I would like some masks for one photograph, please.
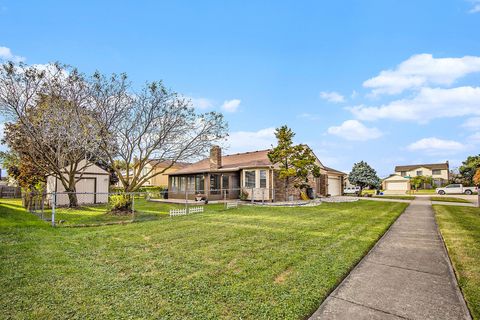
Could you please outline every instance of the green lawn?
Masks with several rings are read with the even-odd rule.
[[[461,288],[474,319],[480,319],[480,208],[434,205],[437,220],[451,259],[453,263],[459,282]]]
[[[375,198],[395,199],[406,200],[414,200],[415,198],[415,196],[410,196],[404,195],[406,196],[401,195],[395,196],[397,195],[381,195],[377,196],[372,196]]]
[[[129,221],[140,221],[153,220],[168,217],[170,209],[179,208],[185,208],[185,205],[176,204],[152,202],[146,200],[142,198],[136,198],[134,206],[135,210],[135,214],[117,215],[113,215],[108,213],[109,210],[106,204],[84,206],[77,209],[71,209],[63,207],[56,209],[55,219],[57,223],[57,226],[95,225]],[[224,207],[221,205],[209,205],[210,209],[220,210]],[[51,219],[51,210],[46,210],[43,216],[47,219]]]
[[[471,203],[471,202],[465,199],[453,197],[443,196],[433,196],[435,197],[430,197],[430,200],[433,201],[451,202],[464,203]]]
[[[317,309],[322,301],[368,251],[406,207],[406,203],[364,201],[351,203],[325,203],[317,207],[282,208],[245,206],[227,211],[211,206],[202,214],[159,219],[137,223],[86,228],[54,228],[23,210],[18,201],[0,200],[0,313],[3,318],[53,319],[58,318],[123,319],[128,318],[197,319],[231,318],[240,319],[304,319]],[[155,204],[149,203],[155,213]]]
[[[423,189],[419,190],[411,190],[407,192],[413,195],[418,194],[418,195],[427,194],[435,194],[435,189]]]

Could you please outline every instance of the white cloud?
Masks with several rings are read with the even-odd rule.
[[[468,137],[468,139],[472,142],[476,144],[480,143],[480,132],[477,132],[473,134]]]
[[[444,140],[433,137],[424,138],[417,141],[407,146],[407,150],[414,151],[419,151],[424,152],[430,155],[453,154],[465,150],[466,146],[459,142],[452,140]]]
[[[239,106],[240,106],[241,100],[237,99],[234,99],[230,100],[226,100],[221,107],[221,109],[227,112],[236,112]]]
[[[474,56],[465,56],[461,58],[435,58],[430,54],[419,54],[413,56],[399,64],[394,70],[387,70],[381,71],[379,75],[373,78],[366,80],[363,84],[364,87],[372,89],[373,95],[384,94],[398,94],[408,89],[418,88],[429,85],[450,85],[460,78],[465,76],[470,73],[480,72],[480,57]]]
[[[14,55],[11,50],[10,48],[6,47],[0,46],[0,61],[2,60],[6,61],[21,62],[25,61],[25,58],[21,56]]]
[[[480,129],[480,117],[474,117],[466,120],[462,125],[463,128],[466,128],[472,130]]]
[[[200,110],[204,110],[212,108],[214,104],[213,103],[210,99],[204,98],[188,98],[191,100],[193,107]]]
[[[238,131],[230,133],[229,137],[227,138],[227,142],[230,146],[229,150],[231,154],[232,153],[245,152],[249,151],[269,149],[272,145],[276,143],[275,132],[275,128],[271,127],[272,128],[267,128],[256,131]]]
[[[472,87],[466,86],[448,89],[436,88],[422,88],[418,94],[412,98],[396,100],[384,105],[373,107],[362,105],[348,108],[355,116],[361,120],[391,119],[413,121],[420,123],[426,123],[432,119],[437,118],[456,117],[472,115],[480,115],[480,87]]]
[[[473,6],[469,11],[469,13],[479,13],[480,11],[480,0],[473,0],[469,1],[471,2]]]
[[[336,103],[340,103],[345,101],[345,98],[340,94],[336,92],[329,92],[323,91],[319,94],[321,98],[330,102]]]
[[[383,135],[379,129],[375,128],[369,128],[360,122],[356,120],[347,120],[339,126],[333,126],[327,129],[328,134],[336,135],[347,140],[356,141],[364,141],[373,139],[377,139]]]

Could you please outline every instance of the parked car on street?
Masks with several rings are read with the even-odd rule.
[[[360,192],[360,187],[356,186],[357,187],[345,187],[344,190],[344,194],[355,194]]]
[[[463,194],[470,195],[477,191],[477,187],[465,187],[461,184],[450,184],[445,187],[441,188],[436,188],[436,193],[441,195],[448,194]]]

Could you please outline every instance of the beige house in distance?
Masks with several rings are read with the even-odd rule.
[[[403,193],[411,189],[410,182],[410,178],[418,176],[431,176],[434,182],[434,186],[440,186],[448,182],[449,178],[449,163],[447,160],[445,163],[429,164],[405,165],[395,167],[395,173],[384,179],[382,183],[385,193]]]
[[[148,172],[153,168],[152,174],[159,172],[170,166],[166,171],[162,173],[153,177],[146,181],[143,185],[146,186],[154,186],[168,188],[168,175],[174,173],[179,170],[184,168],[189,165],[188,163],[178,162],[172,165],[171,165],[171,161],[152,159],[147,163],[143,169],[144,173]]]

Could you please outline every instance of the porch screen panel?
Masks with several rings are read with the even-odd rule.
[[[221,176],[218,174],[211,174],[210,177],[210,193],[213,194],[220,194],[220,187],[221,189],[220,180]]]
[[[205,191],[205,179],[203,175],[196,175],[195,180],[195,189],[197,193],[199,193],[203,194]]]
[[[226,191],[228,195],[229,187],[229,180],[230,176],[228,175],[223,175],[222,178],[222,192],[225,192]]]

